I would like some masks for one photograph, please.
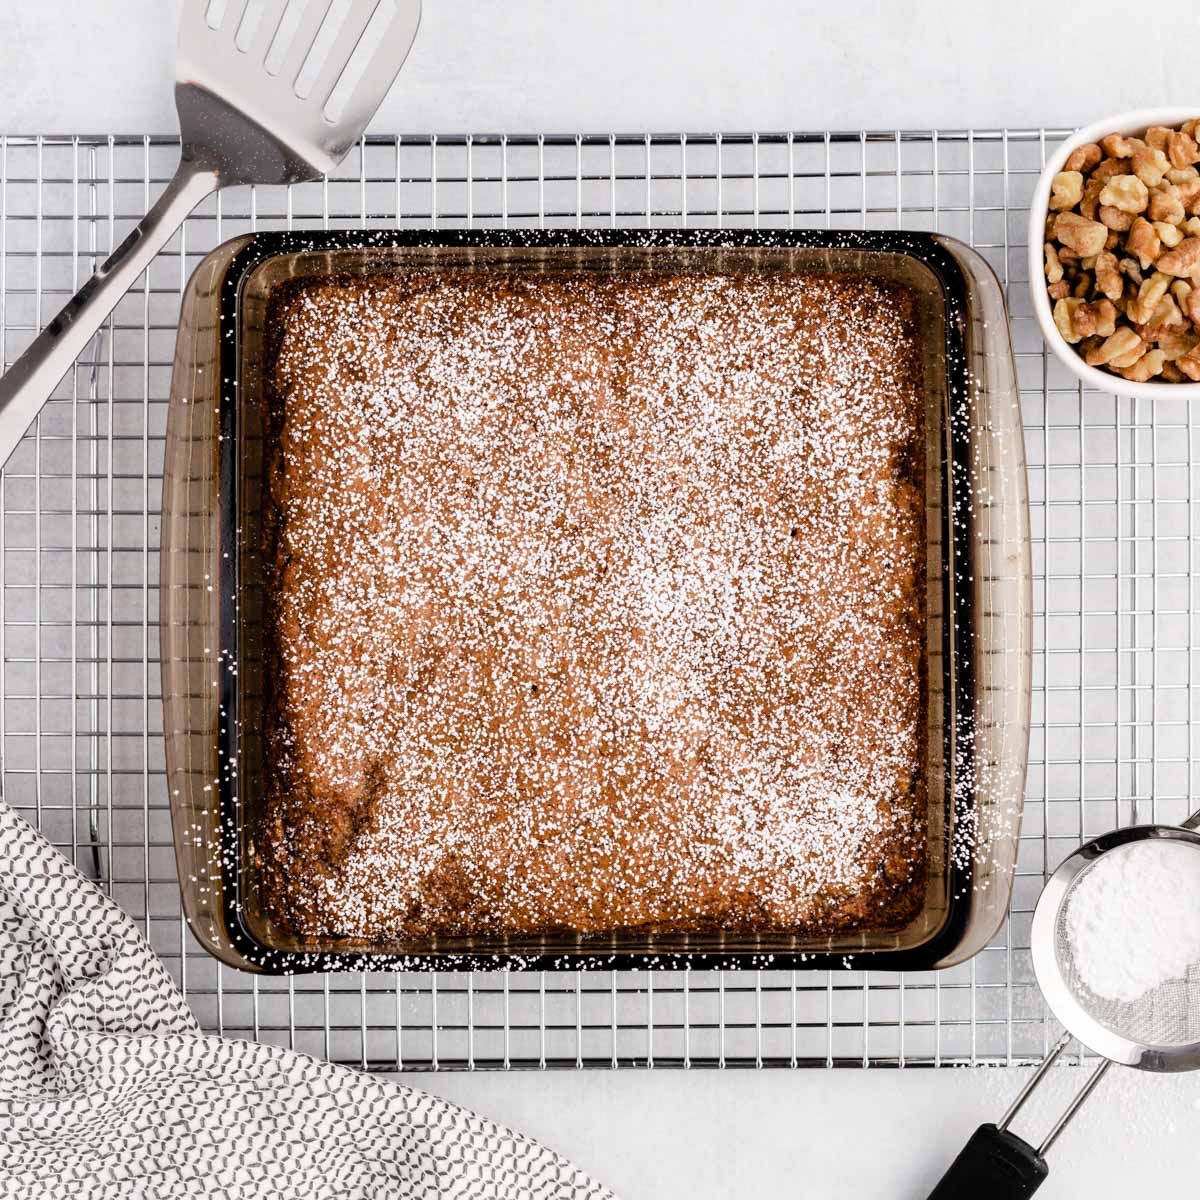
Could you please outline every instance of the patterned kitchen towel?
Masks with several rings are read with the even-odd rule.
[[[6,804],[0,800],[0,1196],[29,1198],[328,1197],[483,1198],[604,1199],[611,1195],[563,1158],[524,1137],[433,1096],[267,1045],[221,1039],[203,1034],[168,974],[128,918]]]

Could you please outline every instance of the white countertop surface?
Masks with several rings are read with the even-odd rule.
[[[1127,108],[1199,100],[1200,10],[1178,5],[1165,23],[1113,0],[1009,0],[1004,5],[936,0],[816,5],[799,0],[649,0],[508,0],[502,5],[456,0],[426,0],[425,20],[409,62],[372,128],[390,131],[687,131],[820,128],[1063,126]],[[922,1197],[978,1121],[998,1119],[1025,1075],[1018,1070],[898,1071],[665,1071],[421,1076],[411,1080],[538,1136],[581,1164],[629,1200],[769,1195],[873,1198]],[[171,89],[176,4],[155,0],[12,0],[0,10],[0,131],[12,133],[168,132],[175,128]],[[1045,1196],[1192,1195],[1200,1138],[1200,1076],[1157,1078],[1115,1070],[1055,1148]],[[1036,1138],[1083,1075],[1059,1070],[1021,1129]]]
[[[1200,41],[1200,10],[1181,4],[1171,12],[1168,40],[1155,40],[1160,29],[1147,18],[1148,47],[1117,52],[1130,30],[1130,6],[1111,0],[1005,0],[1004,4],[947,0],[847,0],[831,5],[792,0],[507,0],[501,5],[464,0],[426,0],[421,30],[407,64],[372,127],[389,132],[627,132],[1077,124],[1106,112],[1186,101],[1200,91],[1193,66]],[[10,0],[0,11],[0,112],[6,132],[136,133],[175,129],[172,94],[176,0]],[[1101,81],[1105,98],[1092,98]]]

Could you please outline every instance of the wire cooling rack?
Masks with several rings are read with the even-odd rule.
[[[1082,838],[1134,819],[1180,820],[1188,811],[1200,742],[1192,728],[1198,593],[1192,582],[1195,417],[1182,401],[1141,402],[1086,390],[1046,353],[1031,313],[1025,262],[1025,210],[1043,160],[1065,130],[672,136],[368,137],[327,182],[225,193],[202,206],[121,305],[32,428],[0,478],[0,713],[4,796],[134,916],[208,1028],[378,1069],[663,1065],[718,1066],[1010,1063],[1036,1060],[1058,1034],[1035,987],[1028,948],[1032,908],[1045,876]],[[259,979],[220,967],[195,946],[180,915],[163,763],[157,629],[159,508],[169,374],[181,289],[200,256],[221,240],[252,228],[347,226],[754,226],[937,229],[974,243],[1007,286],[1022,392],[1032,514],[1036,614],[1031,761],[1012,916],[990,946],[970,963],[942,973],[747,973],[381,974]],[[175,138],[0,137],[0,356],[6,366],[150,204],[178,158]]]

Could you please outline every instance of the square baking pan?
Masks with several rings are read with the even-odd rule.
[[[1012,885],[1028,748],[1031,669],[1031,576],[1026,485],[1018,394],[1001,288],[981,256],[943,235],[895,232],[607,230],[603,231],[260,233],[239,237],[215,249],[198,267],[185,294],[172,380],[164,480],[161,586],[164,722],[175,847],[184,907],[192,932],[211,954],[238,968],[274,974],[329,970],[743,968],[920,970],[953,965],[980,951],[1004,920]],[[915,298],[926,398],[926,874],[924,904],[902,930],[864,929],[838,935],[615,932],[601,936],[559,933],[372,941],[346,939],[306,942],[272,922],[260,901],[252,845],[270,765],[262,736],[269,661],[264,641],[264,566],[261,553],[266,443],[261,405],[269,302],[276,289],[302,280],[429,270],[473,272],[773,272],[865,275],[904,286]]]

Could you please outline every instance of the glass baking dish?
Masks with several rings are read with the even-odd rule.
[[[161,608],[167,771],[183,905],[192,931],[209,953],[238,968],[269,973],[360,969],[749,968],[826,969],[833,965],[892,970],[930,969],[960,962],[982,949],[1004,919],[1012,886],[1028,749],[1031,666],[1031,578],[1028,512],[1019,402],[1002,291],[985,260],[962,243],[940,235],[889,231],[259,232],[218,246],[197,268],[184,298],[172,380],[164,479]],[[267,769],[262,726],[264,696],[263,573],[260,553],[265,445],[259,405],[268,303],[274,288],[297,279],[429,269],[469,271],[735,271],[864,274],[902,284],[916,297],[927,394],[927,876],[922,911],[903,929],[814,938],[788,934],[649,934],[498,936],[376,943],[345,940],[307,944],[270,922],[259,902],[249,846]]]

